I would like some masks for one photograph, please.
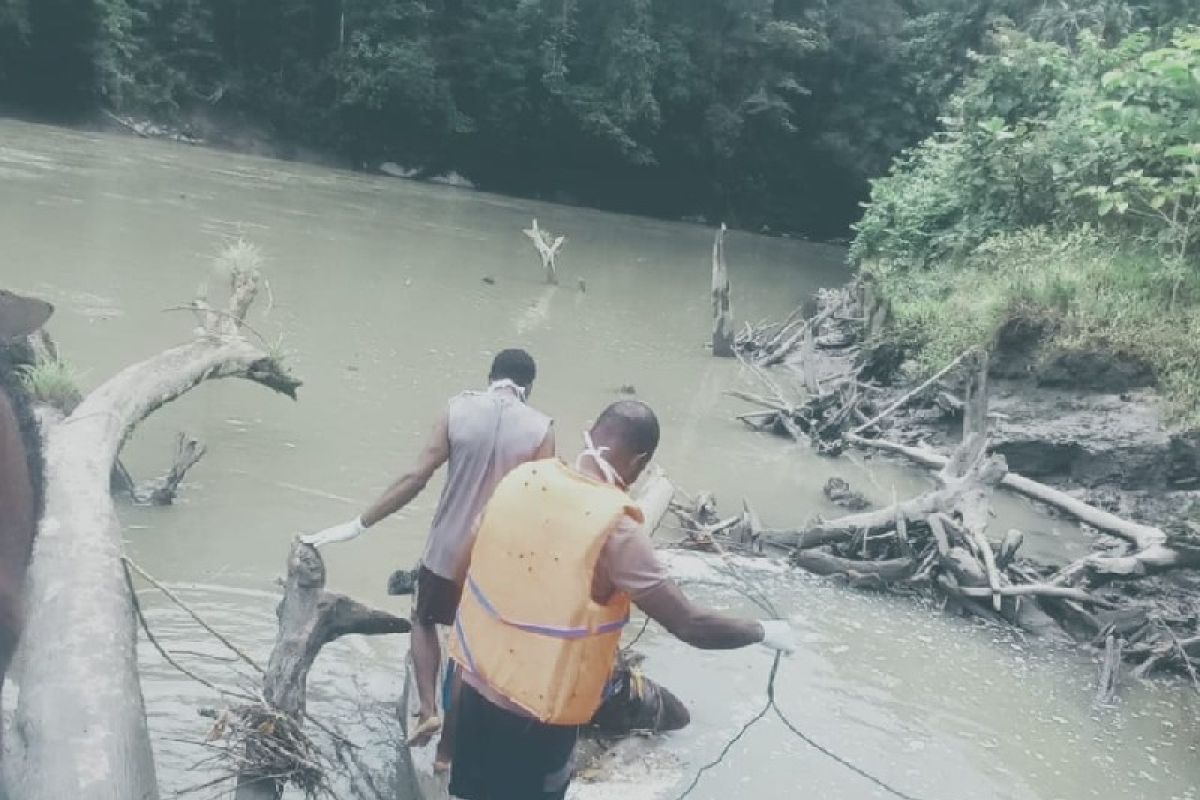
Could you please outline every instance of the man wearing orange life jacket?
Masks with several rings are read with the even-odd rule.
[[[531,462],[516,468],[498,485],[481,518],[462,599],[451,637],[451,656],[463,673],[450,793],[461,800],[560,800],[570,784],[578,726],[587,723],[600,705],[632,603],[684,642],[703,649],[734,649],[758,643],[790,653],[794,645],[790,626],[784,621],[753,621],[706,610],[691,604],[668,575],[642,526],[642,512],[623,490],[637,479],[657,447],[660,427],[650,407],[634,400],[609,405],[586,437],[587,446],[573,469],[554,459]]]

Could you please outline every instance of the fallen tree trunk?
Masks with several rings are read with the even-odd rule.
[[[130,598],[121,564],[121,531],[109,489],[110,474],[121,447],[139,421],[208,378],[241,377],[293,397],[299,384],[280,365],[238,333],[258,284],[257,271],[232,271],[229,311],[196,339],[127,368],[89,394],[69,417],[46,431],[46,502],[27,582],[27,633],[18,650],[16,678],[20,691],[6,767],[12,793],[24,800],[131,800],[154,800],[158,793],[138,673]]]
[[[849,515],[826,521],[820,521],[798,529],[763,530],[760,535],[766,543],[781,547],[801,549],[815,548],[829,544],[846,542],[856,535],[873,535],[896,529],[898,517],[911,524],[924,522],[931,514],[959,510],[968,498],[968,494],[980,488],[975,481],[959,480],[948,484],[888,508]],[[979,479],[985,481],[998,480],[997,467],[993,467],[980,474]]]
[[[1131,522],[1050,487],[1009,471],[1000,481],[1000,485],[1026,497],[1043,503],[1097,529],[1119,537],[1140,547],[1146,547],[1166,541],[1166,535],[1159,529]],[[900,455],[930,469],[940,470],[945,468],[950,459],[929,449],[913,447],[880,439],[872,439],[850,434],[846,440],[860,447],[880,450]]]
[[[315,761],[312,753],[304,752],[307,739],[299,734],[306,712],[307,676],[323,645],[349,634],[375,635],[410,632],[410,621],[368,607],[348,597],[325,591],[326,568],[316,548],[296,541],[289,552],[285,591],[277,610],[279,630],[264,679],[264,706],[242,708],[235,712],[241,719],[235,735],[242,736],[246,762],[255,766],[240,771],[234,800],[277,800],[293,775],[303,788],[305,777],[320,781],[324,776],[309,775]],[[264,728],[264,720],[273,723]]]
[[[1200,549],[1183,543],[1168,543],[1166,534],[1160,529],[1130,521],[1098,508],[1058,490],[1009,471],[1000,481],[1000,485],[1031,499],[1036,500],[1096,529],[1125,540],[1134,546],[1133,552],[1123,555],[1090,555],[1079,559],[1062,570],[1052,581],[1058,585],[1071,585],[1088,578],[1099,579],[1146,576],[1181,568],[1200,568]],[[950,460],[930,450],[855,435],[846,437],[855,445],[896,453],[924,466],[934,469],[944,469]]]

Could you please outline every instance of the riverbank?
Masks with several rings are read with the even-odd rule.
[[[1057,639],[1067,636],[1085,646],[1108,648],[1110,660],[1125,657],[1138,676],[1166,666],[1191,676],[1200,660],[1200,528],[1193,519],[1200,504],[1200,446],[1194,432],[1172,426],[1149,376],[1101,350],[1048,359],[1038,337],[999,336],[987,350],[970,344],[933,374],[914,359],[897,332],[889,303],[867,275],[845,288],[819,292],[816,314],[779,325],[747,329],[738,343],[741,359],[753,366],[765,392],[738,395],[762,409],[740,417],[750,425],[812,444],[820,453],[839,454],[850,448],[868,454],[889,453],[936,470],[935,487],[918,496],[893,498],[892,506],[863,512],[864,498],[841,483],[826,486],[831,501],[861,513],[830,519],[816,519],[792,530],[739,531],[742,545],[748,538],[788,549],[796,566],[823,575],[841,575],[853,585],[929,593],[963,613]],[[1091,554],[1074,558],[1040,548],[1034,557],[1018,555],[1026,534],[1018,530],[987,532],[990,497],[1006,488],[1046,505],[1046,510],[1086,524]],[[977,599],[992,596],[994,610]]]

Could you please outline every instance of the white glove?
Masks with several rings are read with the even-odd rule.
[[[772,651],[779,651],[785,654],[792,654],[796,648],[796,639],[790,623],[784,620],[765,620],[760,622],[764,632],[761,644]]]
[[[316,533],[301,535],[300,541],[318,548],[328,544],[348,541],[362,534],[366,529],[360,518],[356,518],[352,521],[333,526]]]

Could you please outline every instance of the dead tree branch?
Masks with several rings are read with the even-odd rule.
[[[535,217],[530,228],[522,231],[533,243],[545,272],[545,279],[548,284],[556,285],[558,281],[556,259],[566,241],[566,236],[553,237],[549,232],[539,227],[537,219]]]
[[[275,721],[266,731],[260,726],[243,726],[245,761],[239,772],[236,800],[277,799],[289,780],[304,789],[320,781],[311,773],[315,761],[310,744],[300,729],[306,714],[307,675],[323,646],[341,637],[352,634],[375,635],[410,632],[410,622],[389,613],[370,608],[350,598],[325,591],[326,568],[316,548],[295,541],[289,554],[285,592],[277,610],[279,631],[264,678],[264,706],[240,708],[237,712],[243,719],[266,719]]]

